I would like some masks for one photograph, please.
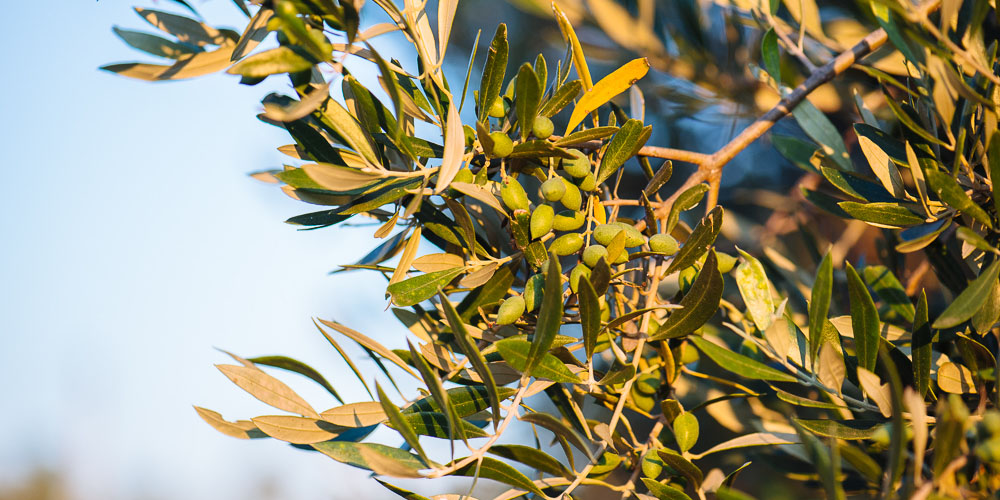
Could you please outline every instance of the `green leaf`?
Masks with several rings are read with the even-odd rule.
[[[379,467],[377,462],[381,459],[387,460],[395,463],[414,472],[425,467],[420,458],[402,449],[374,443],[359,443],[347,441],[326,441],[309,445],[337,461],[356,467],[373,471]]]
[[[321,320],[319,321],[327,326],[336,330],[340,333],[351,339],[363,347],[387,359],[402,369],[416,378],[420,377],[395,353],[373,339],[344,325],[334,321]]]
[[[561,268],[558,257],[554,254],[550,254],[545,275],[545,282],[543,296],[536,323],[534,335],[525,368],[523,372],[525,376],[532,375],[533,370],[541,361],[544,354],[548,353],[552,343],[561,325],[563,313],[562,282]]]
[[[748,379],[765,380],[784,382],[796,382],[797,380],[794,376],[777,370],[752,359],[715,344],[700,337],[692,337],[688,339],[700,350],[722,368]]]
[[[577,383],[581,381],[558,358],[551,354],[546,352],[532,370],[532,375],[537,378],[550,380],[559,383]],[[494,344],[503,358],[513,369],[523,373],[527,365],[529,351],[532,345],[530,341],[514,338],[509,338],[498,341]]]
[[[783,401],[793,405],[812,408],[834,409],[847,408],[844,406],[826,402],[818,401],[806,398],[787,392],[775,387],[772,387],[775,391],[776,396]]]
[[[655,173],[642,192],[648,197],[652,197],[672,176],[672,161],[668,160],[665,160],[659,169]]]
[[[493,445],[487,452],[510,460],[514,460],[530,467],[538,471],[546,473],[553,476],[559,476],[573,478],[572,473],[560,462],[556,459],[540,450],[527,446],[512,444],[508,445]]]
[[[688,479],[689,483],[693,485],[696,489],[701,487],[704,477],[702,471],[690,461],[675,451],[667,448],[660,448],[657,452],[657,456],[667,465]],[[676,418],[682,417],[685,415],[690,415],[690,413],[683,413]],[[673,424],[676,432],[677,421],[675,420]]]
[[[557,146],[567,146],[579,144],[595,140],[600,140],[611,136],[619,131],[619,127],[611,126],[603,126],[592,128],[579,130],[559,139],[553,143]]]
[[[373,148],[372,143],[373,139],[363,130],[359,121],[334,99],[327,98],[314,114],[320,121],[324,128],[341,139],[345,145],[352,149],[364,158],[366,162],[372,166],[377,166],[381,165],[380,161]]]
[[[608,386],[623,383],[635,376],[635,368],[631,365],[626,365],[614,370],[609,370],[598,382],[599,385],[604,386]]]
[[[539,115],[548,117],[552,117],[565,107],[576,99],[583,87],[581,80],[572,80],[561,85],[545,103],[539,108]]]
[[[759,330],[763,332],[770,327],[775,310],[775,306],[772,297],[772,289],[763,267],[759,261],[742,250],[738,249],[743,260],[737,268],[734,276],[742,298],[747,308],[747,312]]]
[[[484,357],[469,333],[463,321],[445,294],[441,292],[439,296],[448,324],[452,330],[456,342],[482,380],[487,392],[492,410],[494,428],[498,425],[500,418],[500,400],[492,372],[489,368]]]
[[[442,415],[445,419],[446,428],[448,432],[444,437],[450,440],[457,438],[464,440],[468,434],[463,429],[464,423],[449,399],[448,394],[443,387],[443,384],[435,369],[431,367],[424,357],[408,340],[407,342],[413,364],[418,370],[433,400],[443,413],[433,412],[423,412],[427,414]]]
[[[682,491],[676,488],[662,484],[653,479],[643,477],[642,480],[651,494],[659,500],[691,500],[691,498]]]
[[[761,47],[762,59],[767,72],[780,86],[781,78],[780,55],[778,42],[778,38],[773,28],[771,28],[762,36]]]
[[[516,145],[509,156],[511,158],[546,158],[550,157],[571,159],[575,157],[569,152],[546,140],[529,140]]]
[[[989,228],[993,227],[989,215],[968,196],[964,190],[952,176],[943,172],[929,169],[924,172],[929,185],[942,202],[970,216]]]
[[[637,58],[625,64],[599,81],[580,98],[573,110],[567,126],[566,133],[572,131],[587,115],[626,90],[647,73],[650,65],[646,58]]]
[[[898,203],[885,202],[863,203],[845,201],[837,204],[852,217],[879,227],[896,228],[912,226],[923,223],[924,219]]]
[[[666,224],[666,233],[671,233],[679,220],[681,212],[689,210],[696,207],[701,201],[709,189],[709,185],[702,183],[691,187],[679,195],[671,207]]]
[[[878,296],[884,302],[901,317],[909,322],[913,322],[915,310],[902,285],[891,271],[886,266],[874,265],[863,268],[863,275],[866,283]]]
[[[580,279],[578,296],[582,337],[585,347],[586,359],[589,363],[592,360],[595,348],[597,344],[597,338],[601,328],[601,324],[599,299],[595,290],[589,279]]]
[[[912,327],[912,364],[916,389],[921,396],[925,396],[930,385],[930,374],[932,363],[932,351],[933,333],[929,324],[927,299],[925,290],[921,290],[921,294],[918,300]]]
[[[826,437],[831,437],[839,439],[852,440],[868,439],[873,435],[879,426],[881,422],[864,420],[834,420],[830,419],[812,420],[794,418],[793,420],[807,430],[815,434]]]
[[[821,345],[822,339],[821,331],[823,326],[826,322],[832,298],[832,286],[833,280],[831,255],[828,251],[817,269],[817,275],[812,288],[811,299],[809,306],[809,331],[810,355],[811,359],[816,359]]]
[[[972,317],[983,305],[989,298],[1000,276],[1000,261],[995,261],[964,289],[933,323],[933,329],[943,329],[956,327]]]
[[[691,449],[697,441],[699,434],[699,424],[697,418],[689,412],[684,412],[677,416],[672,423],[673,430],[677,444],[681,452],[685,452]]]
[[[989,141],[987,157],[990,179],[1000,179],[1000,131],[995,131]],[[992,197],[995,213],[1000,213],[1000,182],[993,182],[991,188]]]
[[[404,307],[412,306],[430,298],[455,278],[465,271],[464,266],[451,269],[422,274],[387,286],[387,292],[391,295],[393,304]]]
[[[446,414],[438,412],[412,412],[402,414],[403,420],[412,427],[413,431],[417,434],[443,439],[453,440],[460,436],[465,436],[469,438],[481,438],[490,436],[484,430],[464,420],[458,419],[454,421],[459,422],[460,432],[454,432],[455,428],[451,424]]]
[[[722,227],[723,210],[721,206],[716,206],[693,230],[678,253],[674,256],[672,261],[665,272],[667,275],[693,265],[708,249],[715,241]]]
[[[136,49],[150,54],[156,56],[175,59],[183,55],[196,53],[201,51],[190,46],[181,44],[158,36],[142,32],[118,28],[114,26],[113,31],[122,41]]]
[[[808,100],[804,100],[791,111],[796,120],[809,137],[816,141],[825,155],[837,165],[841,170],[848,171],[854,170],[840,133],[830,120]]]
[[[518,259],[499,268],[487,282],[467,294],[459,304],[457,308],[463,321],[470,321],[473,316],[477,315],[481,306],[497,302],[506,296],[514,281],[514,271],[520,263]]]
[[[504,80],[508,58],[508,52],[507,29],[506,24],[501,23],[496,30],[495,35],[488,50],[488,53],[482,76],[478,98],[479,120],[484,121],[488,120],[488,113],[491,106],[498,97]]]
[[[588,445],[590,441],[585,439],[578,433],[562,421],[551,415],[544,413],[533,412],[522,415],[519,420],[540,426],[565,439],[587,455],[588,458],[593,459],[595,455]]]
[[[403,438],[406,442],[418,455],[423,460],[425,464],[431,463],[423,450],[420,444],[416,433],[410,423],[403,416],[398,407],[394,405],[376,381],[376,389],[379,401],[391,425]]]
[[[490,401],[489,392],[483,385],[452,388],[447,390],[448,400],[458,416],[464,418],[490,408]],[[434,400],[432,396],[428,396],[417,401],[401,411],[405,414],[419,412],[442,412],[441,408]],[[497,390],[498,400],[505,400],[515,394],[518,390],[500,386]]]
[[[270,366],[298,373],[311,379],[323,387],[340,402],[343,403],[343,401],[331,384],[317,371],[310,366],[302,362],[295,359],[283,356],[263,356],[261,357],[248,358],[247,360],[256,364]]]
[[[627,160],[633,156],[633,151],[641,148],[644,142],[642,138],[643,126],[639,120],[629,119],[622,126],[610,141],[602,157],[596,183],[601,184],[618,170]]]
[[[499,460],[489,457],[482,457],[479,462],[473,462],[455,471],[450,475],[455,476],[478,477],[490,479],[533,493],[542,497],[546,497],[543,491],[539,488],[526,476],[511,466]]]
[[[149,23],[159,29],[178,38],[181,43],[191,43],[198,46],[223,44],[228,38],[222,32],[208,25],[187,17],[156,10],[136,7],[135,12]]]
[[[680,301],[681,309],[672,312],[650,340],[660,340],[680,337],[690,334],[703,325],[717,312],[723,292],[723,280],[721,275],[718,271],[718,262],[714,251],[711,251],[705,263],[688,291]]]
[[[859,366],[873,372],[875,366],[880,340],[880,327],[878,314],[873,300],[861,278],[851,264],[847,263],[846,270],[851,311],[852,326],[854,334],[855,348]]]
[[[377,482],[400,497],[401,497],[407,500],[430,500],[428,498],[413,492],[385,482],[377,478],[372,478]]]
[[[526,140],[532,131],[534,120],[537,115],[542,92],[538,79],[531,64],[525,62],[519,69],[515,87],[515,108],[520,131],[521,140]]]
[[[284,73],[294,73],[307,70],[313,66],[314,62],[311,58],[292,47],[286,46],[281,46],[276,48],[255,54],[245,58],[228,69],[227,73],[242,76],[248,78],[263,78],[273,74]]]

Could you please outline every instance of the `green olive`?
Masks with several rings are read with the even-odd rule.
[[[468,183],[472,183],[474,180],[474,175],[469,168],[461,168],[456,174],[452,181],[453,182]]]
[[[496,118],[501,118],[505,116],[507,111],[507,105],[502,97],[498,97],[493,101],[492,105],[489,110],[489,116]]]
[[[530,205],[526,193],[520,183],[512,177],[508,177],[503,183],[501,187],[501,198],[509,210],[528,210]]]
[[[576,157],[572,159],[568,159],[564,158],[562,161],[562,167],[570,176],[577,178],[582,178],[591,173],[591,164],[588,156],[580,150],[570,150],[570,153]]]
[[[580,210],[582,206],[582,196],[578,187],[567,180],[567,179],[560,177],[565,186],[566,189],[560,201],[567,209],[574,211]]]
[[[570,273],[570,286],[573,293],[577,293],[580,279],[589,279],[591,274],[591,269],[582,264],[577,264]]]
[[[566,192],[566,187],[561,177],[552,177],[541,184],[541,191],[544,198],[552,203],[560,200]]]
[[[530,229],[531,239],[536,239],[548,233],[553,228],[554,216],[554,209],[548,205],[540,205],[531,213],[530,224]]]
[[[520,296],[513,296],[503,301],[497,313],[496,323],[502,325],[512,324],[521,317],[525,310],[526,304],[524,299]]]
[[[496,131],[489,134],[490,137],[493,142],[492,155],[496,157],[503,158],[509,156],[513,151],[513,142],[504,132]]]
[[[682,291],[686,293],[688,289],[693,282],[697,274],[697,270],[694,266],[690,266],[679,272],[678,279],[679,286]]]
[[[534,120],[532,126],[532,134],[539,139],[546,139],[554,132],[554,124],[548,117],[542,116],[537,116]]]
[[[636,382],[636,389],[641,393],[647,395],[655,395],[660,386],[660,379],[658,373],[648,373],[640,376]]]
[[[573,254],[580,250],[584,242],[583,236],[578,233],[569,233],[555,239],[549,247],[549,251],[556,254],[558,256],[563,256]]]
[[[596,177],[591,173],[587,173],[579,182],[578,186],[582,191],[589,192],[593,191],[597,188]]]
[[[608,251],[603,245],[597,244],[592,244],[584,249],[582,256],[583,262],[589,267],[593,268],[601,258],[607,259],[608,255]]]
[[[608,245],[621,232],[625,229],[616,224],[612,223],[613,224],[601,224],[594,228],[593,235],[595,240],[602,245]]]
[[[586,220],[586,217],[583,211],[563,210],[556,214],[551,227],[559,231],[572,231],[582,227]]]
[[[648,243],[651,251],[671,255],[676,254],[679,249],[678,242],[671,235],[660,233],[650,237]]]
[[[721,252],[717,252],[718,271],[724,274],[730,272],[735,266],[737,262],[737,258],[731,255]]]
[[[615,224],[623,228],[626,232],[626,238],[625,247],[630,248],[640,246],[647,241],[640,231],[633,226],[623,222],[616,222]]]

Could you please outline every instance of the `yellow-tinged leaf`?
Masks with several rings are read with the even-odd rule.
[[[314,89],[300,100],[294,102],[288,106],[283,106],[273,103],[265,103],[263,116],[269,119],[282,122],[289,122],[297,120],[309,115],[319,107],[329,96],[329,83],[326,83]]]
[[[348,427],[364,427],[377,424],[385,421],[387,417],[380,403],[376,402],[364,402],[347,404],[324,411],[320,416],[325,421],[339,426]]]
[[[656,56],[662,56],[666,54],[666,50],[659,38],[651,29],[652,25],[632,17],[626,9],[612,0],[587,0],[587,4],[598,24],[604,32],[618,44],[628,49],[641,53]]]
[[[552,9],[560,28],[563,37],[572,48],[573,54],[573,62],[579,76],[582,81],[584,90],[590,90],[593,86],[592,80],[582,47],[576,35],[571,22],[564,12],[553,1],[551,5]]]
[[[599,199],[596,195],[592,196],[593,210],[593,214],[595,221],[595,225],[602,225],[607,223],[607,217],[605,209],[602,203],[600,203]]]
[[[414,261],[415,256],[419,246],[422,230],[421,226],[417,228],[408,240],[399,262],[388,284],[395,283],[403,279]]]
[[[176,80],[196,77],[222,70],[230,65],[230,58],[235,46],[233,43],[226,43],[216,50],[209,52],[201,52],[179,57],[174,65],[161,65],[138,63],[122,63],[103,66],[100,69],[129,77],[147,81]]]
[[[876,374],[863,368],[858,367],[858,378],[864,392],[875,402],[883,416],[887,418],[891,417],[892,413],[892,409],[890,393],[888,384],[881,384],[881,381]]]
[[[419,478],[423,477],[418,470],[388,456],[379,453],[368,448],[360,447],[358,450],[361,457],[369,469],[377,475],[380,475],[399,478]]]
[[[485,283],[494,275],[500,263],[496,261],[492,261],[468,274],[459,281],[459,286],[466,288],[476,288]]]
[[[194,406],[195,410],[202,419],[216,430],[228,436],[240,439],[250,439],[264,437],[252,422],[245,420],[241,420],[234,422],[227,421],[217,412],[196,406]]]
[[[419,379],[420,377],[397,355],[386,347],[363,334],[334,321],[321,320],[320,322],[327,326],[336,330],[342,334],[350,338],[359,344],[373,351],[395,364],[408,373]]]
[[[427,273],[461,267],[465,265],[464,259],[460,256],[448,253],[436,253],[425,255],[413,260],[412,267],[422,272]]]
[[[301,415],[318,418],[317,412],[300,396],[282,382],[259,369],[233,365],[216,365],[216,367],[234,383],[261,401],[276,408]]]
[[[444,134],[444,147],[442,163],[439,169],[435,191],[438,195],[446,189],[462,166],[465,149],[465,137],[460,115],[457,107],[452,99],[452,104],[449,108]]]
[[[570,117],[565,134],[569,134],[586,116],[629,88],[638,80],[645,76],[650,66],[647,58],[638,58],[627,63],[600,80],[590,89],[586,91],[576,104]]]
[[[180,42],[190,43],[202,46],[208,44],[219,45],[224,43],[229,39],[217,29],[187,17],[160,11],[135,7],[135,11],[148,22],[162,31],[177,37]]]
[[[942,391],[954,394],[968,394],[976,392],[975,384],[971,371],[964,366],[949,362],[945,362],[938,368],[937,377],[937,382]]]
[[[331,164],[317,163],[303,165],[303,169],[309,177],[324,188],[333,191],[348,191],[365,187],[371,185],[383,177],[379,174],[366,172],[350,167]]]
[[[440,0],[438,3],[437,12],[438,34],[439,61],[443,61],[445,56],[458,4],[458,0]]]
[[[252,421],[257,427],[261,431],[273,438],[295,444],[311,444],[336,438],[343,430],[325,421],[311,418],[277,415],[254,417]]]

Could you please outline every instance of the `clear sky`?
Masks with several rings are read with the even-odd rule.
[[[361,393],[312,324],[310,317],[333,318],[376,336],[398,327],[384,311],[384,283],[361,274],[326,275],[338,264],[354,261],[370,249],[372,228],[301,232],[282,221],[311,208],[286,198],[276,187],[251,180],[247,172],[276,167],[285,159],[274,148],[290,141],[285,133],[254,119],[267,89],[283,89],[284,80],[243,88],[232,76],[215,76],[179,83],[148,84],[97,71],[101,64],[145,58],[120,42],[111,32],[112,24],[141,30],[149,27],[131,11],[131,0],[77,0],[43,8],[35,2],[13,2],[5,9],[8,21],[0,32],[4,124],[0,136],[0,156],[5,174],[0,187],[0,228],[4,236],[0,257],[0,378],[4,402],[0,418],[0,487],[23,479],[39,466],[62,472],[76,498],[258,498],[270,490],[276,498],[368,498],[385,492],[357,470],[275,442],[246,442],[222,436],[200,421],[190,405],[207,406],[234,420],[269,413],[268,408],[231,384],[212,364],[232,362],[213,345],[242,355],[289,354],[325,372],[346,397],[361,400]],[[242,16],[229,1],[195,2],[209,23],[238,25]],[[308,381],[291,376],[283,378],[319,408],[334,406],[334,400]],[[172,2],[160,1],[157,7],[174,10]]]

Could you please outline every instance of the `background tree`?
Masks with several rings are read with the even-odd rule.
[[[280,439],[386,478],[476,477],[506,485],[496,498],[611,495],[665,498],[747,498],[737,487],[770,497],[818,487],[829,496],[987,496],[998,490],[1000,445],[995,379],[1000,291],[994,178],[1000,152],[997,134],[996,11],[987,1],[857,4],[835,10],[809,1],[657,4],[651,1],[517,2],[523,9],[552,16],[536,33],[560,33],[561,56],[512,56],[508,25],[500,24],[488,44],[475,37],[466,70],[450,81],[444,69],[459,6],[457,0],[436,5],[289,0],[237,3],[250,19],[241,34],[161,11],[139,10],[142,17],[174,38],[119,30],[127,44],[175,61],[169,65],[115,64],[104,69],[148,81],[184,78],[225,70],[250,86],[274,75],[288,75],[295,95],[267,95],[260,120],[286,129],[295,143],[278,148],[293,159],[284,169],[255,173],[301,201],[327,207],[288,220],[311,229],[333,226],[359,216],[377,220],[377,248],[349,268],[382,274],[395,314],[410,333],[378,341],[333,320],[319,319],[316,326],[342,356],[372,399],[318,411],[260,366],[276,367],[309,377],[341,399],[327,379],[300,361],[280,356],[241,359],[218,368],[236,384],[283,413],[232,422],[205,408],[197,411],[209,424],[232,437]],[[727,165],[790,113],[796,123],[769,137],[775,149],[804,172],[792,193],[758,190],[718,201]],[[659,121],[727,102],[760,115],[709,154],[681,147],[682,125],[654,135]],[[368,352],[381,374],[373,378],[343,353],[344,336]],[[378,36],[404,37],[412,59],[386,57],[374,44]],[[357,57],[378,68],[377,82],[361,82],[343,64]],[[395,443],[375,443],[369,436],[380,425],[396,431]],[[408,498],[422,497],[377,478],[391,491]],[[751,467],[768,483],[738,474]],[[273,31],[276,47],[256,49]],[[362,26],[361,11],[379,18]]]

